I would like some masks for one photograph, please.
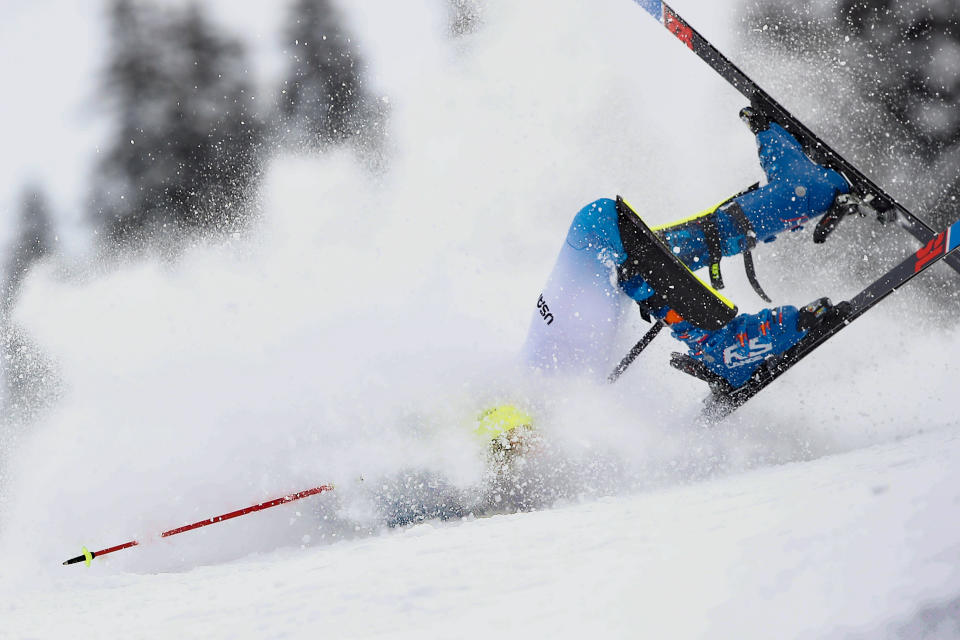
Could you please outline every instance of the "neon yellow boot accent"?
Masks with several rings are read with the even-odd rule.
[[[478,416],[477,425],[474,430],[477,435],[492,440],[500,437],[519,427],[532,428],[533,419],[530,415],[513,405],[505,404],[485,410]]]
[[[727,198],[727,199],[711,207],[686,218],[662,225],[650,227],[652,231],[656,232],[665,230],[675,226],[679,226],[684,224],[712,214],[718,210],[722,206],[731,200],[731,198]]]

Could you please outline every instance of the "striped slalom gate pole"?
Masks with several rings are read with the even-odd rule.
[[[261,503],[172,529],[161,533],[159,537],[163,538],[168,537],[256,512],[333,490],[333,484],[327,484],[291,494]],[[94,558],[139,545],[139,541],[134,540],[93,552],[89,551],[86,547],[82,547],[83,554],[64,561],[62,565],[67,565],[84,562],[89,566]]]

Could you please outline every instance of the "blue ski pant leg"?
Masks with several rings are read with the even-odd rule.
[[[825,213],[831,206],[837,194],[846,192],[850,189],[845,179],[835,171],[819,166],[805,155],[800,144],[775,122],[768,129],[757,134],[759,160],[768,180],[767,184],[737,197],[692,219],[656,229],[680,259],[693,270],[710,264],[709,251],[700,219],[711,216],[719,234],[723,256],[732,256],[743,252],[750,245],[745,232],[729,212],[729,207],[734,203],[739,206],[752,228],[758,241],[771,242],[781,232],[798,229],[809,220]]]
[[[758,190],[741,195],[736,199],[753,226],[759,241],[772,241],[775,235],[785,230],[796,229],[812,218],[822,215],[830,208],[837,194],[849,192],[849,186],[844,178],[834,171],[817,165],[805,155],[800,144],[779,125],[774,123],[768,129],[757,134],[759,160],[768,180],[768,184]]]
[[[577,374],[588,373],[604,379],[609,372],[613,348],[621,318],[631,297],[642,300],[653,293],[642,282],[629,289],[629,296],[618,283],[617,268],[626,258],[617,223],[616,203],[609,199],[600,199],[584,207],[575,217],[533,315],[523,351],[525,360],[529,365],[542,370]]]

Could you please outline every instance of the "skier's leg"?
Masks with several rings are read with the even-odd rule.
[[[708,331],[696,327],[671,310],[670,303],[654,302],[662,299],[639,277],[618,281],[618,268],[628,260],[617,222],[617,208],[614,200],[600,199],[583,208],[575,217],[546,286],[537,303],[524,348],[525,359],[531,365],[542,370],[593,374],[600,378],[606,377],[611,363],[611,354],[621,317],[629,300],[642,301],[648,311],[671,326],[673,336],[688,345],[691,356],[736,387],[743,384],[767,356],[781,354],[798,342],[806,333],[804,318],[816,317],[827,303],[823,301],[803,310],[788,306],[765,310],[756,314],[742,314],[718,330]]]
[[[805,155],[800,144],[778,124],[772,122],[756,131],[759,159],[768,180],[767,185],[737,196],[715,209],[693,219],[657,230],[678,257],[693,269],[718,263],[720,255],[729,256],[749,250],[753,241],[773,241],[779,232],[799,229],[805,222],[826,212],[838,195],[850,191],[846,180],[835,171],[819,166]],[[768,356],[781,354],[797,343],[829,305],[829,300],[821,299],[800,310],[791,306],[767,309],[755,314],[742,314],[719,330],[705,331],[683,321],[671,322],[672,336],[688,345],[689,355],[735,387],[743,385]]]
[[[641,301],[654,293],[640,281],[624,289],[618,284],[616,267],[626,259],[617,224],[616,203],[609,199],[600,199],[581,209],[574,218],[549,279],[537,303],[524,348],[526,362],[539,369],[577,373],[589,372],[604,378],[609,372],[611,353],[621,316],[630,297]]]
[[[805,155],[799,143],[778,124],[774,123],[756,134],[760,162],[769,182],[765,186],[738,196],[714,208],[687,220],[655,229],[679,258],[692,269],[697,269],[719,259],[719,255],[711,256],[707,232],[714,234],[717,253],[727,256],[736,255],[751,247],[751,232],[757,241],[772,242],[777,234],[787,230],[796,230],[809,220],[826,213],[838,195],[849,191],[849,185],[839,173],[816,164]],[[744,220],[749,223],[751,229],[744,229]]]
[[[618,229],[615,201],[603,198],[582,209],[575,218],[547,284],[538,301],[524,349],[526,361],[540,369],[606,374],[619,322],[628,299],[647,300],[654,292],[639,277],[619,283],[616,268],[627,259]],[[848,191],[847,182],[837,173],[819,166],[806,157],[799,144],[781,126],[774,124],[757,133],[760,162],[768,178],[768,185],[739,196],[692,220],[657,230],[680,260],[694,270],[719,258],[711,254],[705,227],[712,227],[714,254],[718,238],[722,255],[734,255],[749,248],[754,238],[770,242],[778,232],[797,228],[809,218],[826,213],[837,194]],[[795,322],[797,309],[784,307],[750,315],[741,315],[721,330],[707,332],[673,316],[673,335],[689,345],[692,357],[702,358],[736,386],[755,369],[761,359],[753,359],[757,353],[782,353],[804,335]],[[669,305],[656,308],[649,306],[647,310],[668,321]]]

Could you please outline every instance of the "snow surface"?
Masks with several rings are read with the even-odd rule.
[[[33,425],[4,425],[0,463],[0,637],[508,637],[957,637],[960,597],[956,393],[960,332],[913,286],[864,317],[722,425],[707,429],[696,418],[703,386],[666,366],[673,342],[663,338],[614,386],[529,377],[513,361],[539,290],[574,211],[596,197],[624,193],[656,224],[690,214],[760,178],[752,141],[735,116],[744,101],[628,0],[487,3],[483,31],[452,44],[437,3],[381,1],[350,7],[377,73],[374,84],[392,104],[390,170],[369,176],[348,151],[320,158],[282,157],[271,163],[262,219],[255,232],[219,246],[197,245],[175,263],[149,259],[114,265],[42,264],[29,278],[14,317],[56,366],[63,388],[57,403]],[[491,497],[481,444],[468,430],[477,412],[501,401],[518,402],[533,413],[550,449],[520,474],[540,511],[387,528],[379,498],[408,497],[405,479],[440,478],[470,506]],[[802,303],[821,295],[848,298],[861,284],[830,269],[830,251],[845,250],[846,226],[822,249],[799,233],[756,252],[765,287],[778,303]],[[156,532],[325,482],[338,483],[335,492],[160,541]],[[734,53],[729,5],[677,1],[676,8],[724,49]],[[59,565],[85,544],[96,550],[136,538],[144,545],[95,560],[92,567]],[[760,306],[735,263],[725,269],[730,295],[747,311]],[[762,53],[746,51],[744,65],[762,81]],[[637,319],[623,330],[624,352],[644,327]]]
[[[612,497],[558,509],[445,524],[425,524],[383,535],[306,550],[286,549],[181,573],[133,575],[98,569],[61,575],[41,589],[7,595],[0,607],[8,637],[444,637],[727,637],[731,638],[800,637],[958,637],[959,543],[955,524],[960,510],[960,471],[953,462],[960,453],[960,433],[945,429],[863,450],[630,497]]]

